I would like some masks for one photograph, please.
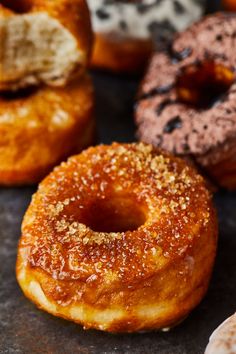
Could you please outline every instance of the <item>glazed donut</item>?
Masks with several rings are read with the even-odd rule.
[[[171,46],[161,52],[157,52],[154,56],[140,89],[137,102],[135,116],[138,127],[137,135],[140,140],[161,147],[181,156],[189,157],[199,165],[212,179],[218,185],[231,189],[236,189],[236,147],[235,143],[236,131],[236,96],[235,75],[236,65],[234,49],[236,42],[236,15],[220,13],[207,17],[184,32],[176,36]]]
[[[234,354],[236,351],[236,314],[234,314],[234,315],[230,317],[219,326],[213,333],[210,338],[210,340],[205,352],[205,354]]]
[[[187,27],[190,23],[199,18],[203,14],[205,0],[178,0],[174,1],[170,0],[133,0],[129,1],[117,0],[104,0],[100,1],[94,0],[88,0],[88,4],[92,15],[92,22],[96,37],[92,61],[92,66],[119,72],[136,72],[143,70],[153,48],[152,35],[156,37],[162,36],[171,34],[175,31],[182,30]]]
[[[217,222],[210,193],[206,188],[204,180],[184,161],[144,144],[114,144],[110,146],[98,146],[87,150],[71,158],[53,171],[40,185],[24,218],[19,246],[16,271],[18,281],[25,295],[39,307],[54,315],[82,324],[86,328],[92,328],[113,332],[130,332],[165,328],[175,325],[185,318],[200,301],[206,292],[215,256],[217,239]]]
[[[44,87],[27,90],[14,93],[0,94],[0,184],[7,185],[29,184],[39,182],[51,169],[54,166],[72,153],[78,152],[92,143],[94,136],[93,101],[93,90],[91,81],[88,76],[82,76],[79,82],[75,81],[65,88],[54,88]]]
[[[89,13],[85,0],[59,0],[55,1],[45,0],[1,0],[0,9],[0,41],[1,45],[0,60],[0,90],[15,90],[22,87],[44,83],[54,86],[63,86],[72,78],[76,77],[82,72],[88,61],[92,43],[91,27]]]

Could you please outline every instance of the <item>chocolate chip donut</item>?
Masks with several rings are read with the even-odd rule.
[[[140,140],[159,146],[182,156],[190,157],[204,169],[218,185],[231,189],[236,188],[236,161],[235,154],[236,148],[235,144],[236,128],[236,86],[235,81],[236,59],[234,48],[236,44],[236,15],[220,13],[208,17],[194,25],[184,32],[176,36],[172,43],[154,55],[140,89],[135,115],[138,128],[137,134]]]
[[[152,35],[156,36],[163,35],[163,31],[168,35],[176,31],[182,30],[201,16],[204,10],[205,0],[132,0],[128,1],[116,0],[104,0],[100,1],[94,0],[88,0],[88,4],[91,11],[94,30],[96,35],[96,39],[92,63],[94,66],[119,71],[132,72],[140,70],[144,65],[153,47],[151,40]]]

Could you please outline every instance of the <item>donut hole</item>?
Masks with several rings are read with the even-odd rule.
[[[178,77],[176,86],[177,90],[177,94],[180,101],[201,108],[205,109],[214,106],[217,102],[221,100],[223,96],[227,93],[234,81],[234,73],[229,69],[223,66],[224,65],[217,64],[211,61],[206,62],[195,65],[191,65],[185,68],[182,74]]]
[[[111,198],[103,199],[98,199],[92,202],[88,207],[83,210],[80,221],[81,222],[96,232],[104,232],[108,233],[113,232],[120,232],[133,231],[137,230],[140,226],[144,224],[146,220],[146,217],[144,211],[144,206],[141,205],[131,197],[123,196],[112,196]]]
[[[29,12],[31,10],[31,6],[29,1],[23,0],[1,0],[1,5],[15,13],[21,14]]]

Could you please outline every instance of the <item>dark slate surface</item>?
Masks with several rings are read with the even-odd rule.
[[[201,304],[183,324],[168,333],[151,333],[131,335],[121,335],[115,336],[94,331],[83,331],[80,326],[58,319],[36,309],[22,294],[16,282],[14,270],[17,244],[20,234],[20,222],[34,190],[33,188],[21,188],[19,189],[0,189],[0,353],[66,353],[98,354],[102,353],[113,354],[149,354],[153,353],[168,354],[199,354],[203,352],[211,332],[223,319],[235,311],[236,287],[235,283],[236,273],[236,193],[219,192],[215,197],[220,219],[220,235],[219,250],[213,278],[208,294]],[[136,89],[136,80],[127,80],[102,74],[97,74],[95,80],[97,91],[97,107],[99,126],[99,133],[103,142],[108,143],[113,140],[122,141],[133,141],[132,102]]]
[[[58,354],[62,353],[97,354],[155,354],[203,354],[209,335],[215,327],[236,310],[236,287],[235,283],[236,275],[236,193],[219,192],[214,199],[219,213],[220,231],[219,248],[213,277],[209,291],[204,300],[180,326],[167,333],[154,332],[150,333],[129,335],[112,335],[94,331],[83,331],[81,327],[72,323],[59,319],[40,311],[23,296],[15,280],[15,263],[17,243],[20,235],[20,226],[23,214],[29,203],[35,188],[1,189],[0,190],[0,353],[13,353],[26,354],[43,353]],[[112,76],[100,73],[94,76],[97,93],[97,106],[98,126],[100,141],[108,143],[114,140],[119,141],[134,141],[134,127],[132,119],[132,104],[137,86],[137,80]]]

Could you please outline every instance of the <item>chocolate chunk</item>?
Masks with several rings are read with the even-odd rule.
[[[190,151],[190,147],[189,147],[188,143],[184,143],[183,145],[183,149],[185,153],[189,152]]]
[[[181,14],[181,15],[185,13],[186,11],[184,7],[178,0],[174,0],[173,5],[174,5],[174,9],[177,14]]]
[[[114,5],[116,1],[114,0],[104,0],[103,3],[104,6],[109,5]]]
[[[145,4],[140,3],[142,4],[137,4],[137,10],[140,15],[141,13],[141,15],[146,13],[149,9],[149,5]]]
[[[105,9],[99,8],[101,9],[96,10],[96,15],[99,19],[104,20],[106,20],[110,18],[110,14],[108,12],[107,13]]]
[[[160,4],[164,1],[162,0],[156,0],[147,4],[141,3],[136,4],[138,13],[142,15],[143,14],[147,13],[152,7]]]
[[[169,48],[170,55],[172,59],[172,63],[175,62],[177,63],[185,59],[191,55],[192,53],[192,48],[188,47],[184,48],[181,52],[176,52],[171,49],[173,48]]]
[[[146,93],[141,94],[138,98],[140,100],[151,98],[157,95],[162,94],[168,93],[173,87],[173,85],[166,85],[162,86],[154,88],[148,92]]]
[[[166,20],[162,21],[153,21],[148,25],[148,29],[149,31],[152,35],[154,42],[155,50],[159,52],[161,51],[165,52],[169,52],[169,48],[171,47],[171,44],[174,32],[176,31],[176,28],[172,25],[170,21]]]
[[[119,22],[119,24],[120,28],[124,31],[126,31],[128,27],[126,22],[123,20]]]
[[[163,132],[169,134],[173,132],[174,130],[179,129],[182,127],[182,121],[180,116],[175,116],[177,117],[172,118],[166,125],[164,128]]]

